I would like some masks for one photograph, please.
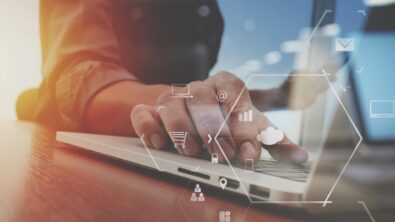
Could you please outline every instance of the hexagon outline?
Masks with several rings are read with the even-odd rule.
[[[352,158],[355,154],[357,149],[363,140],[363,138],[360,133],[351,117],[336,92],[336,91],[328,78],[329,73],[322,69],[323,74],[297,74],[300,76],[325,77],[327,82],[339,103],[344,110],[352,125],[357,133],[359,137],[359,141],[358,142],[342,170],[336,180],[334,184],[331,188],[325,200],[321,201],[256,201],[252,200],[247,191],[242,183],[240,183],[242,189],[246,195],[249,200],[251,204],[258,203],[312,203],[323,204],[323,208],[328,204],[332,203],[332,201],[329,201],[329,198]],[[218,140],[217,139],[229,116],[231,112],[229,112],[226,116],[223,123],[218,131],[215,135],[213,139],[217,144],[219,148],[231,170],[234,175],[239,182],[241,181],[229,160],[226,156]],[[157,169],[159,171],[163,171],[156,162],[155,157],[151,153],[146,145],[144,139],[143,141],[144,135],[140,139]],[[230,110],[232,111],[236,105],[242,94],[247,87],[245,85],[241,91],[235,102]],[[270,76],[289,76],[289,74],[262,74],[267,77]],[[263,76],[258,74],[253,74],[248,77],[246,83],[247,83],[255,76]]]
[[[323,74],[298,74],[298,76],[323,76],[327,80],[328,84],[342,108],[344,110],[359,138],[357,143],[345,165],[341,171],[335,182],[331,188],[324,201],[253,201],[246,190],[244,186],[240,181],[240,179],[233,168],[233,167],[229,160],[225,154],[217,139],[218,136],[225,124],[231,112],[228,113],[225,118],[223,123],[213,138],[213,139],[217,144],[219,148],[231,170],[240,183],[242,189],[245,193],[250,203],[249,208],[251,204],[258,203],[315,203],[324,204],[321,206],[325,207],[328,203],[329,204],[333,203],[329,199],[337,184],[357,150],[359,146],[362,142],[363,138],[356,125],[342,102],[339,97],[336,91],[328,78],[329,73],[322,69]],[[308,47],[318,28],[327,14],[334,12],[330,9],[326,9],[311,33],[306,43]],[[163,170],[159,166],[154,157],[151,153],[144,140],[144,135],[140,136],[140,140],[152,160],[158,171],[162,172]],[[243,93],[247,87],[246,86],[253,76],[259,76],[259,74],[253,74],[248,77],[245,85],[241,91],[230,111],[233,111],[235,106]],[[263,74],[266,76],[289,76],[289,74]],[[366,12],[363,10],[357,10],[357,13],[361,13],[362,15],[366,16]],[[199,171],[199,165],[196,169],[196,171]],[[177,202],[178,206],[180,204]],[[183,211],[184,215],[186,213]],[[187,218],[189,220],[188,215]]]
[[[181,199],[184,195],[187,189],[191,183],[191,180],[189,180],[189,181],[185,187],[184,188],[183,192],[182,192],[180,197],[178,198],[177,203],[178,207],[180,208],[182,212],[185,216],[189,222],[191,221],[188,215],[185,211],[181,204],[180,203]]]
[[[318,29],[319,25],[323,22],[323,20],[328,13],[332,13],[332,10],[328,9],[326,9],[322,15],[318,22],[312,31],[309,37],[309,38],[306,43],[307,46],[310,47],[310,43],[315,34],[315,33]]]
[[[306,42],[307,47],[310,47],[311,40],[312,40],[315,34],[318,29],[318,28],[321,24],[326,15],[333,12],[331,9],[326,9],[321,16],[321,17],[318,22],[313,29],[307,41]],[[357,10],[356,13],[359,13],[366,17],[367,14],[366,14],[365,10],[361,9],[359,10]],[[342,11],[340,10],[339,10],[337,11]]]
[[[234,169],[228,158],[226,156],[224,152],[217,139],[222,129],[225,125],[227,120],[228,120],[231,113],[234,109],[242,94],[245,90],[249,81],[255,76],[266,76],[264,77],[273,76],[289,76],[289,74],[254,74],[250,75],[246,81],[245,85],[236,99],[235,103],[232,106],[229,113],[225,116],[224,122],[221,126],[219,130],[215,135],[214,139],[218,146],[221,152],[224,156],[232,171],[235,177],[240,183],[242,189],[245,193],[251,204],[256,203],[305,203],[322,204],[322,207],[324,207],[328,204],[333,203],[329,199],[338,182],[339,181],[348,165],[355,154],[359,146],[363,140],[363,138],[355,123],[351,117],[349,113],[345,107],[333,86],[328,77],[331,74],[322,69],[323,74],[298,74],[296,75],[301,76],[324,77],[328,84],[331,90],[334,94],[337,100],[349,119],[353,127],[359,138],[359,139],[351,154],[331,188],[324,201],[256,201],[252,200]]]

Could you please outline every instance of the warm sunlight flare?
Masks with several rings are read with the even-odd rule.
[[[30,0],[20,0],[16,1],[10,0],[0,0],[0,78],[0,119],[16,119],[15,110],[15,102],[19,93],[28,88],[38,86],[41,78],[40,68],[41,64],[41,60],[39,38],[39,18],[38,1]]]
[[[0,0],[0,222],[94,222],[98,221],[165,222],[249,222],[272,221],[303,222],[395,221],[395,213],[395,0]]]

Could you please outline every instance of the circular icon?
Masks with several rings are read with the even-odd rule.
[[[222,90],[218,91],[217,95],[217,99],[219,102],[223,102],[227,99],[228,95],[226,91],[225,90]]]

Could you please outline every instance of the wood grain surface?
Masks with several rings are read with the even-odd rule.
[[[328,216],[314,216],[308,215],[298,210],[292,210],[268,204],[250,205],[245,198],[227,194],[203,185],[201,189],[205,192],[206,202],[190,203],[190,196],[193,191],[194,182],[135,166],[131,164],[83,151],[54,141],[55,131],[39,124],[11,121],[0,121],[0,221],[139,221],[160,222],[195,221],[204,222],[219,221],[219,210],[231,210],[231,221],[249,221],[253,222],[278,221],[371,221],[365,211],[351,214],[343,214]],[[395,217],[395,213],[387,212],[372,212],[377,221],[389,221]]]

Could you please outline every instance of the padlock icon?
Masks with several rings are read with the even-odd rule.
[[[213,153],[211,156],[211,163],[218,163],[218,154],[217,153]]]

